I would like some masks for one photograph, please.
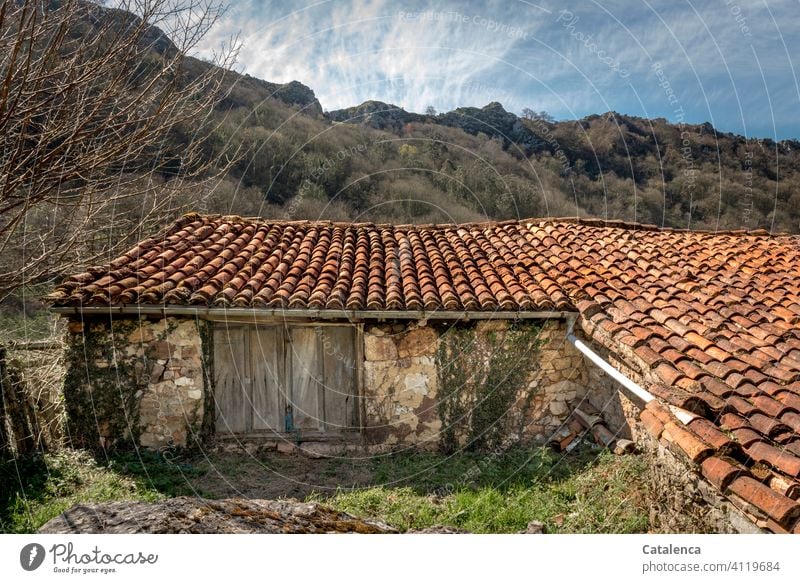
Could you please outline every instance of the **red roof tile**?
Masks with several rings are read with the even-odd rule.
[[[650,434],[657,439],[661,436],[665,425],[651,411],[643,410],[640,416],[641,422]]]
[[[274,222],[236,217],[186,215],[161,235],[146,240],[107,265],[69,278],[48,297],[57,305],[179,304],[219,306],[367,310],[431,310],[545,311],[574,309],[563,286],[554,283],[564,274],[555,267],[549,275],[535,268],[548,250],[545,243],[528,238],[528,226],[518,223],[428,226],[403,226],[317,222]],[[575,270],[563,265],[572,277]]]
[[[789,452],[783,451],[763,441],[758,441],[747,447],[747,453],[751,459],[759,462],[763,462],[787,474],[792,477],[800,477],[800,457],[795,456]]]
[[[729,460],[717,456],[713,456],[704,460],[701,465],[701,471],[702,475],[718,488],[724,492],[733,480],[740,476],[749,476],[749,472],[742,467],[737,465]]]
[[[791,525],[800,515],[800,505],[789,498],[778,493],[759,482],[747,476],[739,476],[729,485],[729,491],[737,496],[745,502],[774,520],[784,528]]]
[[[718,453],[737,457],[741,455],[741,445],[733,440],[711,422],[699,416],[688,423],[688,427],[699,437],[705,442],[714,447]]]
[[[694,462],[698,463],[714,453],[714,449],[691,432],[687,430],[680,425],[675,423],[669,423],[665,425],[661,438],[675,444]]]

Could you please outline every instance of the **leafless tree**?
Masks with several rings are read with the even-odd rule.
[[[554,123],[554,118],[547,112],[543,110],[538,112],[530,108],[522,108],[522,114],[523,118],[531,120],[539,120],[543,121],[547,123]]]
[[[107,258],[133,239],[194,204],[226,167],[228,161],[211,160],[204,149],[213,133],[212,110],[228,80],[222,79],[235,58],[235,46],[222,47],[212,64],[188,57],[221,14],[221,7],[210,0],[121,0],[114,9],[84,0],[0,0],[0,267],[0,296],[39,278]]]

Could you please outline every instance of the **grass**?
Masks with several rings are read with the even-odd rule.
[[[587,449],[570,456],[557,456],[544,449],[533,450],[517,449],[496,457],[474,454],[461,454],[448,458],[418,453],[387,458],[377,464],[376,475],[384,479],[384,483],[371,488],[339,492],[328,498],[316,493],[308,499],[322,502],[352,514],[381,519],[402,531],[444,525],[479,533],[511,533],[523,531],[531,520],[543,522],[548,533],[626,533],[647,531],[648,517],[642,475],[646,466],[636,456],[620,457]]]
[[[101,463],[86,451],[66,449],[56,452],[0,464],[0,533],[25,533],[34,532],[45,523],[76,504],[122,500],[157,501],[167,497],[194,493],[188,486],[187,477],[191,472],[154,454],[140,456],[133,454],[121,454]]]
[[[212,497],[232,495],[215,482],[231,483],[251,497],[277,497],[288,491],[277,482],[279,474],[289,477],[286,488],[292,485],[292,478],[327,484],[350,484],[356,475],[364,487],[312,492],[312,487],[297,495],[357,515],[377,518],[403,531],[442,524],[478,533],[510,533],[523,531],[531,520],[543,521],[548,532],[593,533],[641,532],[648,530],[647,498],[643,478],[645,463],[637,456],[618,457],[589,447],[566,455],[555,455],[547,449],[517,448],[498,455],[461,452],[450,456],[418,452],[379,456],[365,460],[317,460],[268,454],[257,457],[228,454],[211,454],[177,458],[151,453],[118,453],[108,459],[98,460],[85,451],[67,450],[0,465],[0,531],[16,533],[34,532],[46,522],[76,504],[120,500],[154,501],[181,495]]]

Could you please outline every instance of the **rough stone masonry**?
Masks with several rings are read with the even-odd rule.
[[[112,319],[70,323],[69,348],[73,361],[65,390],[69,393],[71,433],[84,445],[106,447],[123,440],[133,440],[145,448],[185,447],[203,438],[209,420],[203,417],[213,411],[213,375],[206,357],[212,347],[204,346],[203,320],[172,317],[161,319]],[[443,432],[449,425],[459,446],[468,446],[479,421],[475,412],[485,400],[494,398],[494,387],[486,386],[453,397],[464,412],[443,420],[442,400],[450,394],[440,388],[442,339],[464,325],[415,323],[365,324],[363,338],[363,443],[373,451],[407,445],[436,450],[441,444]],[[529,361],[509,353],[510,323],[504,320],[481,321],[467,325],[474,339],[472,349],[458,357],[457,367],[473,367],[476,376],[484,373],[498,355],[514,367],[527,366],[518,387],[491,412],[502,426],[504,446],[517,441],[545,442],[569,416],[571,408],[590,395],[591,378],[584,359],[566,339],[566,322],[554,319],[526,323],[536,332],[532,337],[535,348]]]

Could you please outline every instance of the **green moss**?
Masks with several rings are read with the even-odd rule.
[[[446,452],[455,451],[464,437],[468,449],[494,449],[500,447],[509,430],[506,418],[510,410],[515,406],[517,397],[524,390],[541,343],[539,337],[541,326],[536,323],[513,323],[505,332],[490,331],[481,337],[476,332],[474,325],[454,326],[442,333],[436,357],[440,395],[438,410],[443,425],[441,447]],[[527,393],[526,405],[530,403],[533,393]]]
[[[214,323],[201,319],[198,323],[198,330],[201,340],[204,382],[205,389],[204,394],[204,413],[199,433],[201,441],[212,435],[215,429],[215,417],[213,413],[215,409],[214,395],[213,338]],[[186,435],[193,435],[192,432]]]
[[[97,450],[137,443],[141,430],[139,420],[139,408],[141,399],[148,384],[155,360],[138,350],[129,356],[127,350],[130,346],[129,337],[140,325],[139,319],[117,319],[104,318],[84,321],[84,333],[74,334],[68,339],[65,361],[67,370],[64,382],[64,395],[66,406],[68,432],[73,446]],[[156,341],[163,341],[176,327],[175,322],[169,322],[165,329],[156,334]],[[104,435],[113,437],[108,443],[102,439]]]

